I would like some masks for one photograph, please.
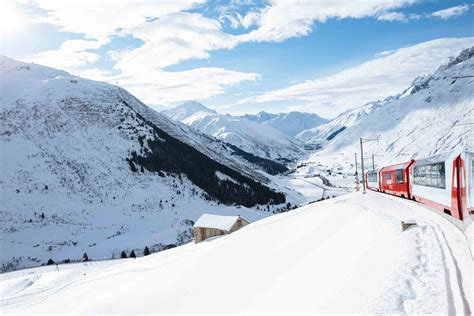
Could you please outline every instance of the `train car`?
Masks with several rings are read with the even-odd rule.
[[[389,166],[383,167],[380,171],[380,190],[385,193],[387,193],[405,198],[411,198],[410,190],[409,171],[410,167],[414,164],[415,160],[411,160],[411,161]]]
[[[410,168],[410,190],[413,199],[443,212],[461,220],[466,219],[474,212],[474,153],[465,151],[463,152],[451,152],[442,154],[416,161]]]
[[[367,171],[365,176],[366,182],[366,187],[371,190],[376,191],[380,191],[380,180],[379,175],[380,169],[373,169],[368,171]]]

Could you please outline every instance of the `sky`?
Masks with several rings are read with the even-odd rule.
[[[313,112],[327,118],[332,118],[344,111],[378,99],[403,92],[417,76],[428,73],[450,56],[455,56],[463,49],[474,45],[474,5],[471,1],[369,0],[362,1],[348,0],[274,0],[268,1],[246,0],[213,1],[199,0],[155,1],[97,1],[3,0],[0,14],[1,54],[20,60],[37,63],[65,70],[75,75],[120,85],[157,110],[176,106],[188,100],[195,100],[222,113],[239,114],[247,113],[300,111]]]

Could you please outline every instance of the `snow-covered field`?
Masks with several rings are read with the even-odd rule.
[[[153,312],[294,313],[404,313],[468,314],[472,307],[472,259],[466,239],[459,229],[438,214],[433,213],[421,205],[392,196],[370,192],[365,195],[355,193],[308,205],[294,211],[273,216],[253,223],[232,234],[196,245],[192,243],[142,258],[66,265],[51,266],[0,274],[0,312],[149,313]],[[400,221],[413,219],[418,223],[404,232],[400,230]]]

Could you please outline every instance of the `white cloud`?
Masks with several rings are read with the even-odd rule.
[[[209,51],[220,49],[231,49],[237,44],[235,37],[222,31],[220,22],[195,13],[180,12],[172,13],[145,24],[124,30],[124,31],[145,42],[141,47],[125,52],[112,52],[108,54],[119,61],[113,67],[121,74],[117,76],[103,78],[110,82],[118,81],[120,85],[125,87],[138,96],[145,102],[152,104],[159,104],[166,105],[170,103],[192,99],[201,100],[211,98],[224,92],[225,88],[243,81],[259,79],[259,75],[254,73],[247,73],[217,68],[201,68],[177,72],[163,71],[165,67],[179,63],[184,60],[209,58]]]
[[[161,2],[143,1],[136,3],[121,1],[86,1],[88,3],[36,0],[37,6],[48,11],[47,21],[61,27],[62,31],[86,34],[86,38],[99,40],[77,40],[64,42],[60,49],[47,51],[34,56],[30,60],[86,76],[90,78],[103,80],[114,83],[117,81],[147,102],[164,104],[179,100],[209,98],[223,92],[226,86],[230,86],[245,80],[255,80],[259,78],[258,74],[234,71],[217,68],[203,68],[180,72],[172,72],[162,71],[165,67],[179,63],[185,60],[209,58],[209,51],[220,49],[230,49],[238,43],[233,35],[222,32],[220,21],[204,17],[196,13],[180,12],[203,1],[166,1]],[[92,65],[99,60],[100,56],[90,50],[99,48],[114,36],[130,35],[145,42],[140,47],[123,51],[107,51],[108,60],[116,61],[114,68],[118,75],[107,75],[102,71],[93,68],[88,70],[83,67]]]
[[[68,1],[46,0],[30,0],[38,7],[47,11],[47,18],[50,23],[61,27],[61,31],[84,34],[89,38],[93,38],[97,39],[116,35],[122,29],[131,28],[145,23],[149,17],[160,17],[187,9],[191,8],[197,4],[205,2],[205,0],[154,1],[145,0],[136,2],[121,0],[74,0]]]
[[[224,24],[225,22],[226,24],[226,19],[230,24],[230,26],[234,29],[235,29],[239,28],[241,24],[239,20],[238,13],[234,14],[234,15],[230,13],[224,13],[219,17],[219,21]]]
[[[219,19],[208,18],[199,13],[184,12],[204,2],[206,0],[146,1],[132,2],[123,0],[77,1],[29,0],[34,4],[47,12],[47,17],[42,20],[60,27],[60,31],[84,34],[85,40],[65,41],[60,49],[43,52],[34,57],[35,62],[65,69],[77,74],[86,74],[112,82],[118,81],[146,102],[155,103],[165,103],[194,98],[211,98],[224,91],[225,87],[247,80],[256,80],[260,77],[254,73],[246,73],[218,68],[203,68],[190,70],[183,72],[171,72],[164,70],[169,66],[178,64],[186,60],[209,58],[212,51],[223,49],[231,49],[241,43],[252,41],[282,41],[288,38],[309,35],[315,22],[326,22],[328,19],[380,17],[390,11],[413,3],[416,0],[399,0],[357,1],[348,0],[324,1],[300,0],[296,1],[282,0],[274,0],[266,7],[259,9],[253,8],[242,17],[235,9],[242,4],[237,1],[222,9]],[[110,51],[102,57],[94,51],[115,38],[126,35],[142,40],[145,44],[133,49]],[[93,64],[103,57],[114,62],[114,75],[98,73]],[[239,35],[234,35],[224,32],[222,27],[225,20],[230,21],[231,27],[241,27],[245,29],[256,26],[255,30]]]
[[[244,17],[240,16],[240,20],[239,18],[241,24],[244,28],[248,28],[254,25],[257,25],[258,21],[259,23],[260,17],[259,12],[255,10],[250,10]]]
[[[391,50],[387,50],[389,51],[384,51],[374,54],[374,56],[378,58],[379,57],[384,57],[392,54],[397,51]]]
[[[80,76],[96,80],[106,81],[115,84],[117,83],[139,97],[144,103],[166,105],[176,102],[188,100],[204,100],[214,97],[223,92],[226,87],[232,86],[244,81],[252,81],[257,80],[261,77],[255,73],[247,73],[212,67],[206,68],[198,68],[190,70],[177,72],[170,72],[158,70],[137,76],[122,73],[117,75],[113,75],[94,69],[83,72]]]
[[[378,20],[382,21],[395,22],[393,21],[402,22],[407,22],[410,20],[418,20],[422,18],[423,16],[418,14],[410,13],[412,14],[407,14],[400,12],[385,12],[377,17]]]
[[[391,0],[369,1],[357,1],[349,0],[327,1],[297,0],[298,1],[282,0],[272,0],[271,6],[261,9],[258,17],[252,16],[251,20],[257,24],[259,28],[239,37],[240,41],[274,41],[279,42],[292,37],[298,37],[308,35],[311,31],[312,27],[315,22],[325,22],[329,19],[356,18],[373,17],[378,16],[389,10],[399,8],[413,3],[415,0]],[[255,15],[255,11],[249,14]]]
[[[45,65],[73,72],[82,67],[93,64],[98,61],[101,57],[99,54],[87,51],[90,49],[96,49],[102,46],[107,40],[68,40],[64,42],[58,50],[48,50],[32,56],[27,57],[26,60]]]
[[[151,18],[161,18],[190,8],[206,0],[150,1],[131,2],[124,0],[86,0],[80,1],[30,0],[32,4],[41,9],[46,11],[46,16],[36,17],[35,22],[49,23],[59,27],[60,31],[83,34],[87,40],[68,40],[64,42],[60,49],[42,52],[35,56],[29,56],[28,59],[51,66],[73,71],[80,67],[87,66],[98,61],[100,57],[97,53],[87,51],[91,49],[98,49],[115,37],[130,34],[129,30],[144,25]],[[164,59],[175,54],[168,51],[168,55],[160,57]],[[100,45],[91,46],[86,43],[95,43]],[[116,53],[113,57],[117,57]]]
[[[404,13],[398,12],[388,12],[378,16],[377,20],[378,19],[379,20],[392,22],[393,21],[405,22],[408,20]]]
[[[148,23],[125,30],[123,31],[146,42],[142,46],[123,55],[119,62],[116,64],[115,68],[129,73],[148,72],[152,69],[161,69],[167,66],[173,65],[185,60],[192,59],[201,59],[210,57],[209,52],[218,49],[229,49],[235,46],[237,42],[233,36],[222,31],[220,23],[216,20],[207,18],[199,14],[195,13],[180,12],[166,15]]]
[[[219,19],[209,19],[198,13],[187,13],[182,11],[204,4],[205,0],[153,1],[132,2],[123,0],[85,0],[81,1],[29,0],[34,4],[48,13],[42,20],[60,27],[60,31],[84,34],[86,39],[95,39],[105,42],[113,37],[128,34],[145,41],[144,45],[126,54],[121,54],[123,58],[117,65],[117,69],[132,68],[124,64],[135,61],[137,57],[145,57],[148,62],[152,55],[158,56],[153,63],[153,68],[160,68],[194,58],[202,59],[210,57],[208,52],[219,49],[231,49],[239,43],[251,41],[282,41],[288,38],[302,36],[309,34],[315,22],[324,22],[329,19],[375,17],[396,18],[397,13],[386,13],[390,10],[412,4],[416,0],[396,0],[358,1],[348,0],[326,1],[300,0],[295,1],[285,0],[272,0],[267,7],[251,9],[244,17],[236,12],[226,11],[244,4],[249,5],[249,1],[231,1],[220,17],[220,21],[228,20],[234,28],[241,26],[246,29],[257,24],[258,28],[247,33],[236,36],[223,32]],[[48,54],[57,57],[62,51]],[[83,56],[92,56],[89,52]]]
[[[462,4],[457,6],[442,10],[432,13],[432,16],[435,17],[445,20],[449,19],[450,18],[462,15],[470,9],[470,6],[467,4]]]
[[[379,57],[352,68],[348,69],[325,78],[310,80],[280,89],[267,92],[258,96],[242,99],[238,104],[274,102],[280,101],[305,102],[308,111],[315,112],[328,117],[369,102],[402,92],[417,76],[427,73],[442,62],[448,57],[456,55],[464,48],[474,46],[474,38],[445,38],[426,42],[394,51],[387,55],[383,54]]]

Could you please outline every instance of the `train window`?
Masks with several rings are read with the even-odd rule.
[[[403,169],[397,169],[396,172],[396,182],[399,183],[403,183],[404,181],[403,173]]]
[[[428,165],[418,166],[414,166],[414,175],[413,180],[414,184],[419,185],[445,189],[445,167],[444,162],[441,163],[437,163]]]
[[[377,172],[369,172],[368,177],[368,181],[371,182],[377,182]]]
[[[390,180],[392,179],[392,175],[391,172],[387,172],[383,173],[383,176],[385,180]]]

